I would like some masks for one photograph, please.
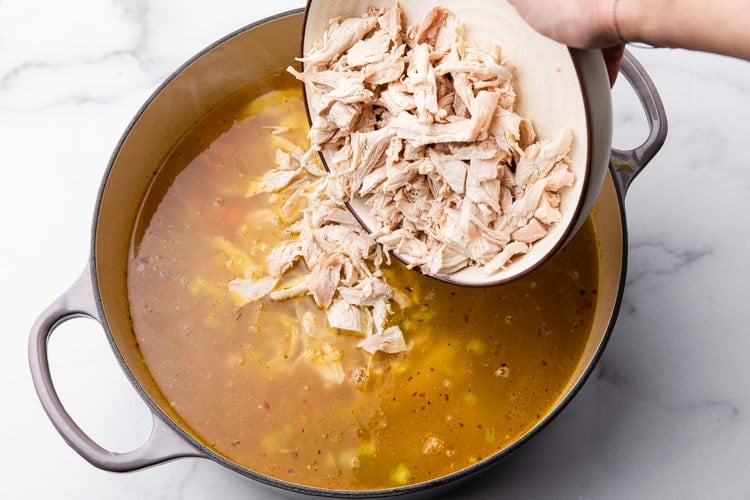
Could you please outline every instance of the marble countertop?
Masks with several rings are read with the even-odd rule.
[[[487,476],[457,491],[456,498],[647,498],[750,498],[750,390],[747,384],[750,353],[750,217],[745,213],[750,199],[750,164],[747,135],[750,110],[750,63],[717,56],[676,50],[633,48],[663,96],[671,127],[663,150],[631,187],[626,200],[630,239],[627,282],[621,312],[608,347],[589,381],[565,411],[535,438]],[[99,183],[110,155],[130,119],[159,83],[189,57],[229,32],[274,13],[303,6],[303,1],[177,0],[0,0],[0,215],[4,234],[0,262],[6,346],[0,352],[2,410],[0,474],[4,498],[125,499],[271,498],[274,494],[208,460],[184,459],[134,473],[114,474],[93,468],[66,445],[43,413],[31,383],[27,358],[28,331],[38,314],[75,280],[87,261],[92,215]],[[151,428],[151,415],[122,374],[97,323],[80,320],[62,324],[50,342],[51,363],[58,390],[69,411],[93,438],[109,449],[130,450],[146,440]],[[636,146],[646,133],[640,108],[624,80],[615,85],[615,147]]]

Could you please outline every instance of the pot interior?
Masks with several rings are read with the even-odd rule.
[[[145,228],[136,226],[140,211],[154,209],[144,205],[144,200],[159,199],[149,190],[166,188],[153,180],[156,176],[173,177],[176,173],[158,171],[179,141],[208,113],[251,82],[261,80],[286,68],[298,53],[302,16],[300,12],[282,15],[239,32],[218,43],[185,65],[156,92],[131,124],[115,153],[101,189],[94,228],[93,252],[96,292],[100,301],[103,322],[124,369],[151,407],[176,423],[185,434],[200,444],[200,439],[174,410],[157,385],[144,362],[134,335],[129,307],[126,275],[131,242]],[[600,269],[593,328],[580,361],[554,406],[518,442],[525,441],[559,411],[581,385],[601,351],[615,319],[624,274],[624,217],[611,173],[606,179],[598,201],[591,215],[599,244]],[[255,477],[252,471],[232,466],[240,472]],[[493,461],[507,453],[503,452],[488,460]],[[214,454],[209,447],[201,445],[207,453]],[[476,468],[480,468],[489,461],[483,461]]]
[[[260,80],[287,67],[299,51],[298,34],[301,28],[301,12],[283,14],[250,27],[220,41],[187,63],[170,77],[154,94],[133,120],[115,151],[101,188],[94,225],[93,256],[96,286],[105,322],[124,367],[153,403],[177,423],[182,421],[164,398],[144,363],[133,335],[128,302],[126,277],[128,254],[137,218],[143,203],[152,187],[161,188],[152,182],[171,151],[196,123],[212,109],[251,82]]]
[[[595,228],[599,253],[599,287],[597,295],[596,309],[590,337],[576,370],[560,398],[561,402],[571,397],[572,393],[580,386],[603,349],[616,320],[624,284],[626,268],[626,230],[624,209],[619,196],[611,169],[603,182],[600,194],[589,215]]]

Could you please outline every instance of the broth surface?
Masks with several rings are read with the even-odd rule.
[[[239,93],[205,117],[175,149],[161,169],[143,206],[134,235],[128,267],[128,291],[135,335],[145,361],[167,400],[207,446],[244,467],[287,481],[323,488],[374,489],[417,483],[454,472],[493,455],[535,426],[555,405],[578,364],[589,336],[597,297],[598,261],[595,235],[590,221],[554,259],[521,281],[493,288],[467,288],[448,285],[409,271],[396,261],[385,270],[387,281],[409,299],[409,305],[395,312],[390,321],[402,327],[410,351],[371,356],[355,347],[357,338],[328,328],[325,315],[309,296],[275,303],[267,299],[240,308],[226,284],[253,266],[262,266],[269,249],[289,238],[288,224],[279,210],[285,199],[267,194],[245,197],[249,184],[274,165],[275,149],[287,139],[306,150],[307,123],[298,83],[279,75]],[[331,370],[344,369],[344,383],[332,383]],[[331,347],[344,354],[339,360],[327,357]],[[302,346],[302,330],[311,328],[314,332]],[[287,128],[281,140],[274,127]]]

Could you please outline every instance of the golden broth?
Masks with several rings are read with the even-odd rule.
[[[262,301],[239,308],[226,283],[243,275],[248,266],[261,266],[269,249],[289,238],[280,208],[285,200],[277,195],[244,196],[250,183],[274,165],[274,155],[280,140],[271,127],[287,127],[283,137],[305,148],[307,127],[300,89],[288,76],[277,76],[237,95],[208,115],[180,143],[161,169],[141,211],[128,266],[128,291],[135,335],[146,363],[168,401],[206,445],[240,465],[280,479],[321,488],[376,489],[421,482],[459,470],[498,452],[536,425],[555,404],[578,363],[590,333],[596,296],[598,262],[594,231],[590,221],[553,260],[523,280],[496,288],[465,288],[447,285],[409,271],[396,262],[385,271],[388,282],[410,299],[411,305],[394,313],[390,324],[399,323],[411,348],[407,353],[368,355],[355,347],[357,338],[327,328],[325,315],[309,296],[282,302]],[[324,357],[327,344],[345,353],[339,362],[347,376],[343,384],[329,381],[332,364],[310,356],[310,351]],[[300,331],[310,323],[318,326],[305,351],[300,346]]]

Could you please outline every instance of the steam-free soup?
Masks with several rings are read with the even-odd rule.
[[[207,115],[177,146],[161,168],[141,210],[128,265],[128,292],[135,335],[144,359],[166,400],[207,446],[240,465],[282,480],[323,488],[377,489],[421,482],[459,470],[497,453],[535,426],[556,403],[579,362],[590,332],[597,295],[597,247],[590,221],[553,260],[521,281],[493,288],[463,288],[440,283],[394,263],[385,269],[385,278],[405,299],[388,320],[401,328],[409,348],[404,353],[370,355],[356,347],[357,337],[328,327],[325,314],[308,295],[283,301],[262,300],[241,306],[226,284],[254,267],[262,266],[270,248],[290,238],[289,221],[282,215],[283,196],[268,194],[246,196],[249,184],[273,166],[277,147],[290,141],[306,149],[307,125],[299,87],[289,77],[275,76],[240,93]]]

